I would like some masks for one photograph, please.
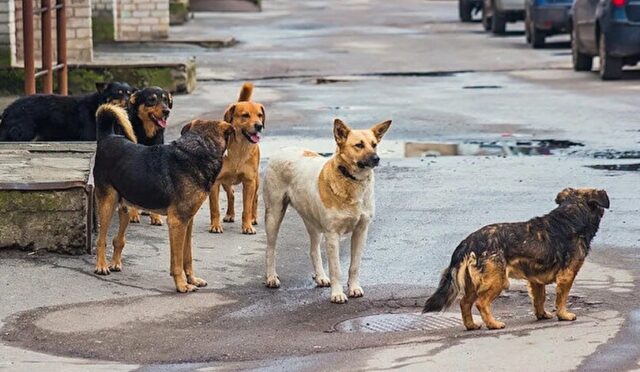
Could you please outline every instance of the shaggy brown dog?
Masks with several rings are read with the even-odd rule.
[[[443,272],[438,289],[426,302],[423,312],[439,311],[449,307],[460,293],[464,294],[460,302],[463,323],[469,331],[482,327],[473,321],[471,310],[475,302],[487,329],[504,329],[505,324],[494,319],[491,312],[491,304],[509,284],[508,277],[527,280],[536,316],[539,320],[553,317],[544,308],[545,296],[545,285],[556,282],[556,315],[559,320],[573,321],[577,316],[567,310],[566,305],[569,292],[576,276],[590,250],[590,244],[597,231],[605,209],[610,207],[608,195],[604,190],[566,188],[556,196],[557,207],[545,216],[534,218],[526,222],[494,224],[486,226],[468,236],[454,251],[449,267]]]
[[[259,180],[259,173],[260,151],[258,144],[265,122],[265,111],[263,105],[250,101],[254,86],[250,83],[245,83],[242,88],[237,103],[231,104],[224,115],[224,120],[232,124],[235,130],[235,134],[229,145],[227,152],[224,158],[223,167],[212,189],[210,196],[210,210],[211,216],[210,233],[223,233],[223,228],[220,221],[219,194],[221,185],[227,194],[227,209],[223,222],[235,222],[235,210],[234,206],[235,200],[233,186],[242,183],[243,193],[242,234],[255,234],[256,230],[251,226],[257,224],[257,211]]]

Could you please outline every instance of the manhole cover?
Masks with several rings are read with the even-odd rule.
[[[355,332],[368,333],[381,333],[390,332],[413,331],[421,330],[425,331],[440,330],[455,327],[461,327],[462,325],[459,314],[451,313],[416,314],[414,313],[404,313],[402,314],[383,314],[361,317],[348,320],[338,323],[334,328],[339,332],[351,333]]]

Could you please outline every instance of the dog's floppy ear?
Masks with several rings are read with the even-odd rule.
[[[387,120],[372,127],[371,130],[378,141],[380,141],[389,128],[391,124],[392,120]]]
[[[610,203],[609,198],[605,190],[596,190],[591,196],[589,199],[589,204],[592,205],[596,205],[602,208],[607,208],[607,210],[610,206]]]
[[[341,120],[337,118],[334,121],[334,129],[333,129],[335,140],[338,145],[342,145],[346,141],[351,129],[348,125]]]
[[[569,187],[562,190],[562,191],[558,193],[555,200],[556,204],[560,205],[561,204],[571,195],[573,194],[575,190],[572,188]]]
[[[263,105],[260,105],[260,107],[262,114],[262,123],[263,127],[267,126],[265,125],[266,119],[266,115],[265,110]]]
[[[183,128],[181,130],[181,135],[183,135],[188,132],[191,128],[192,125],[194,121],[192,121],[183,126]]]
[[[97,82],[95,85],[98,93],[103,93],[105,90],[108,84],[109,83],[101,82]]]
[[[172,109],[173,107],[173,98],[171,93],[169,92],[167,92],[168,101],[168,105],[169,109]]]
[[[233,117],[236,107],[236,105],[235,104],[231,104],[227,109],[224,114],[224,121],[228,123],[232,123]]]
[[[227,137],[235,133],[235,131],[232,125],[226,121],[222,121],[218,122],[218,124],[219,127],[224,134]]]

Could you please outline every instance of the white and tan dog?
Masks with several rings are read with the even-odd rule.
[[[289,203],[302,217],[310,238],[310,255],[314,270],[314,279],[317,285],[323,287],[331,286],[331,302],[344,304],[347,300],[340,282],[339,241],[341,235],[351,233],[351,258],[348,282],[348,293],[350,297],[361,297],[364,293],[358,278],[360,263],[369,225],[374,213],[374,177],[373,170],[378,164],[377,146],[391,124],[390,120],[376,125],[366,130],[353,130],[337,118],[334,123],[334,135],[337,146],[336,154],[328,161],[315,152],[299,149],[288,149],[271,158],[265,172],[264,189],[266,230],[267,236],[266,269],[266,286],[277,289],[281,284],[275,269],[275,246],[280,226]],[[325,275],[319,247],[321,235],[325,236],[330,278]]]

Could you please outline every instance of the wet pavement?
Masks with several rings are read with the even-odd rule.
[[[241,235],[239,223],[227,224],[223,235],[208,234],[209,205],[203,205],[194,222],[195,268],[210,284],[196,294],[176,295],[169,273],[168,228],[148,226],[148,219],[129,228],[122,272],[99,278],[93,274],[94,256],[71,257],[0,251],[0,283],[5,283],[0,304],[0,367],[19,370],[121,369],[162,370],[220,369],[355,370],[437,368],[441,370],[477,369],[478,364],[492,370],[534,369],[541,370],[599,369],[622,370],[638,366],[637,296],[640,201],[637,196],[638,173],[613,170],[637,165],[638,159],[595,155],[637,152],[640,130],[637,118],[640,81],[637,71],[627,71],[622,82],[602,83],[595,73],[573,73],[565,37],[551,38],[552,48],[534,51],[526,47],[523,34],[516,31],[503,38],[480,33],[480,24],[458,24],[454,1],[264,1],[263,14],[198,14],[193,22],[172,31],[175,38],[206,34],[232,36],[240,42],[231,48],[162,47],[178,56],[197,55],[199,86],[193,95],[175,97],[168,138],[176,138],[183,123],[197,116],[219,118],[246,78],[256,83],[254,99],[266,105],[266,131],[261,146],[263,168],[269,156],[286,145],[303,146],[327,154],[336,150],[330,132],[334,116],[356,127],[366,127],[390,117],[393,126],[381,144],[382,165],[376,170],[376,217],[371,227],[360,276],[366,296],[343,305],[329,304],[329,289],[314,287],[304,225],[292,210],[284,220],[278,250],[278,270],[283,286],[276,291],[263,287],[265,235],[261,224],[255,236]],[[507,323],[505,331],[464,332],[455,309],[432,321],[417,314],[458,242],[472,231],[488,223],[525,220],[553,209],[555,194],[567,185],[605,188],[612,199],[589,258],[572,291],[571,305],[579,317],[575,323],[535,322],[523,284],[516,281],[496,302],[496,315]],[[404,157],[407,143],[537,143],[541,140],[568,141],[582,144],[548,155]],[[341,241],[343,274],[348,264],[348,239]],[[547,307],[553,309],[552,288]]]

